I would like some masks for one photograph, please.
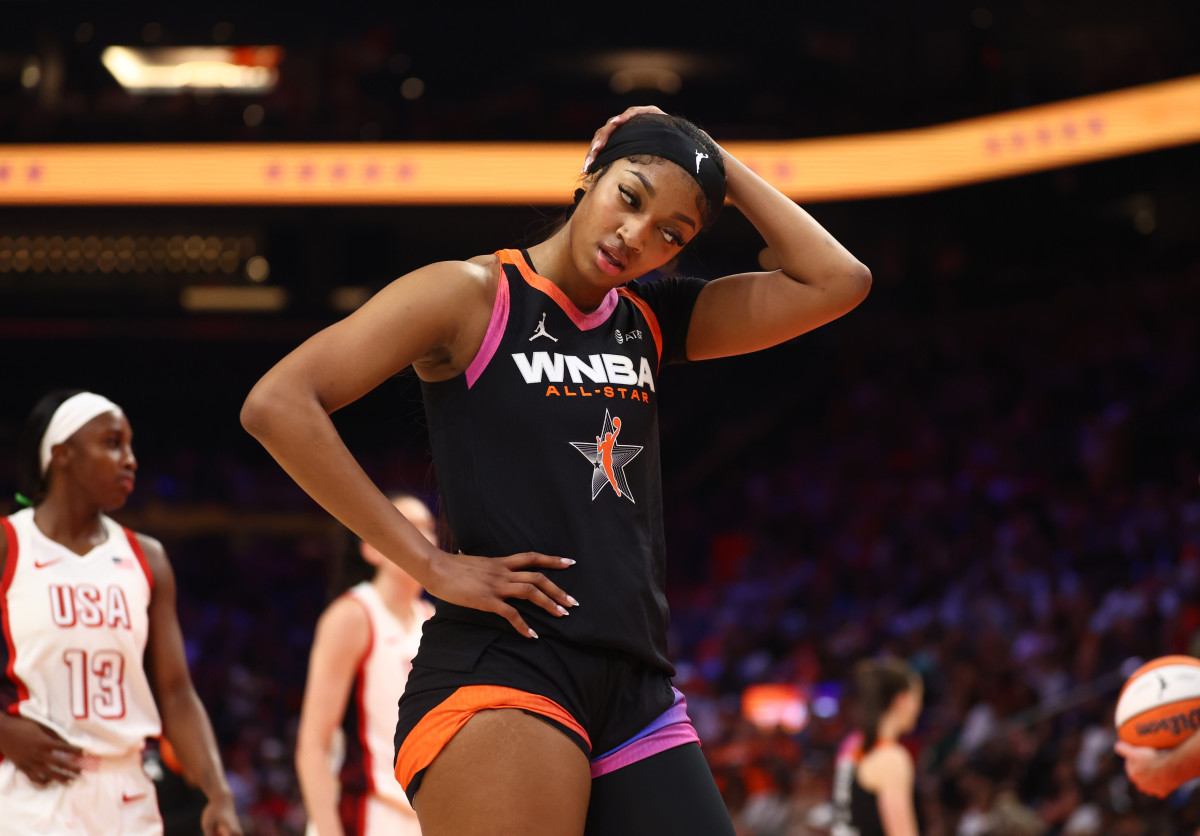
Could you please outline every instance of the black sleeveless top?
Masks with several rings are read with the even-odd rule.
[[[577,561],[570,569],[547,571],[552,580],[581,603],[565,618],[556,618],[524,600],[510,600],[538,635],[618,649],[673,673],[667,654],[668,611],[664,591],[665,554],[657,414],[659,371],[666,363],[686,361],[687,326],[703,280],[675,279],[629,284],[610,292],[597,310],[584,315],[557,286],[535,272],[522,250],[501,250],[503,270],[489,327],[479,352],[465,373],[443,382],[421,382],[439,490],[456,544],[464,553],[496,557],[532,550]],[[435,617],[513,629],[501,616],[437,601]]]
[[[836,761],[833,794],[834,817],[830,836],[886,836],[879,810],[877,794],[868,791],[859,783],[857,775],[859,763],[866,754],[861,751],[862,736],[857,734],[844,743]],[[914,785],[913,808],[918,820],[918,833],[920,829],[919,809]]]

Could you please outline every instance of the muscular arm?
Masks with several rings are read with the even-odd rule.
[[[429,588],[429,565],[436,551],[373,484],[341,440],[329,415],[359,398],[414,363],[425,380],[449,377],[466,367],[474,353],[465,344],[475,325],[481,341],[491,306],[488,272],[480,265],[461,262],[430,265],[396,280],[350,316],[318,333],[281,360],[252,389],[242,410],[242,423],[309,495],[341,522]]]
[[[174,749],[186,777],[204,792],[209,802],[201,818],[206,836],[241,833],[230,789],[225,777],[211,724],[191,681],[176,611],[176,587],[174,574],[163,548],[156,540],[139,534],[138,538],[152,573],[154,584],[149,610],[150,625],[146,656],[146,666],[163,724],[163,733]]]
[[[329,415],[366,394],[392,375],[413,364],[423,380],[446,380],[465,370],[480,346],[490,317],[501,267],[493,256],[467,262],[445,262],[422,268],[394,281],[355,313],[311,337],[272,368],[252,389],[240,413],[243,426],[260,441],[296,483],[332,515],[421,583],[432,595],[456,604],[499,614],[524,636],[536,637],[507,598],[526,598],[558,618],[574,600],[539,572],[518,570],[567,567],[563,558],[530,553],[495,559],[466,555],[449,555],[433,546],[374,485],[342,441]]]
[[[708,283],[699,294],[690,321],[686,347],[688,360],[700,360],[752,352],[782,343],[847,313],[865,298],[871,286],[871,272],[804,210],[722,149],[727,178],[727,197],[755,227],[779,262],[779,270],[725,276]],[[655,106],[634,106],[608,121],[597,131],[584,163],[584,171],[620,124],[641,113],[663,113]]]
[[[330,760],[334,735],[342,723],[357,669],[369,649],[370,627],[366,614],[361,605],[347,596],[332,603],[318,622],[311,652],[297,736],[295,764],[308,816],[317,836],[343,836],[344,832],[338,812],[338,785]]]
[[[850,311],[866,297],[871,283],[870,272],[804,210],[733,157],[725,154],[729,199],[755,227],[779,262],[779,270],[726,276],[708,283],[699,295],[690,322],[687,344],[688,359],[697,360],[747,353],[776,345],[824,324]]]

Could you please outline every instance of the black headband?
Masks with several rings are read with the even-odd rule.
[[[675,127],[656,121],[634,121],[621,126],[614,132],[589,168],[589,174],[617,160],[640,155],[654,156],[673,162],[688,173],[700,186],[709,204],[710,211],[704,225],[709,226],[723,207],[726,193],[726,179],[716,160],[694,139]]]

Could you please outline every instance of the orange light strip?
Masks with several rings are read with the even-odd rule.
[[[583,143],[448,143],[242,144],[0,145],[0,204],[20,205],[129,204],[345,204],[556,205],[566,202],[575,186],[585,147]],[[880,197],[930,191],[1200,141],[1200,75],[1169,81],[921,129],[874,134],[773,142],[729,142],[728,150],[794,199],[804,202]]]

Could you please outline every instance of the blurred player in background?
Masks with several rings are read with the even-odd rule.
[[[419,644],[422,624],[433,612],[433,606],[422,599],[422,586],[366,542],[359,543],[360,554],[375,570],[374,579],[355,585],[331,603],[317,624],[299,724],[295,762],[308,815],[310,836],[342,836],[347,833],[381,836],[420,836],[416,815],[393,773],[394,741],[397,705]],[[432,543],[436,543],[436,526],[429,508],[415,496],[400,494],[391,496],[394,506]]]
[[[187,777],[208,796],[201,823],[206,836],[235,836],[242,833],[209,720],[191,682],[176,612],[174,574],[160,542],[122,527],[106,515],[123,506],[134,487],[137,465],[132,450],[132,428],[120,407],[91,392],[59,391],[43,397],[28,418],[17,452],[18,479],[27,508],[0,520],[0,616],[5,640],[0,649],[0,832],[5,836],[60,833],[139,836],[163,832],[154,786],[141,765],[146,739],[161,734],[170,740]]]
[[[898,660],[864,661],[856,669],[856,686],[860,728],[847,738],[838,754],[834,787],[835,822],[831,836],[918,836],[913,757],[898,739],[914,729],[922,707],[923,687],[920,677],[910,666]]]

